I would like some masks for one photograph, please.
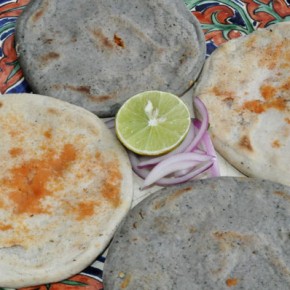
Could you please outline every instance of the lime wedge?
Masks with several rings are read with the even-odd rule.
[[[125,147],[134,152],[141,155],[160,155],[173,149],[180,144],[185,137],[190,127],[190,114],[188,109],[184,102],[178,97],[170,93],[158,91],[147,91],[136,95],[127,100],[119,110],[116,116],[115,123],[116,133],[119,139]]]

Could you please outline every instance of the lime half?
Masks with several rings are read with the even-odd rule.
[[[119,110],[116,116],[115,122],[116,134],[125,147],[134,152],[141,155],[160,155],[173,149],[180,144],[185,137],[190,127],[190,114],[188,109],[184,102],[178,97],[170,93],[158,91],[147,91],[136,95],[127,100]]]

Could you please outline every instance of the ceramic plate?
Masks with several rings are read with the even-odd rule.
[[[250,33],[258,28],[262,28],[281,21],[290,21],[290,0],[276,0],[272,1],[266,0],[222,0],[218,1],[204,0],[184,0],[188,8],[197,18],[200,22],[205,35],[207,47],[207,55],[210,55],[218,46],[227,41]],[[15,23],[18,17],[30,0],[0,0],[0,93],[17,93],[30,92],[29,87],[24,78],[20,67],[18,63],[14,43],[14,39]],[[102,280],[102,272],[105,255],[101,255],[92,265],[79,274],[67,280],[56,283],[20,289],[39,290],[55,289],[59,290],[70,289],[103,289]],[[137,179],[135,187],[138,194],[134,204],[152,192],[140,193]],[[223,176],[228,174],[226,164],[221,164],[225,168],[222,172]]]

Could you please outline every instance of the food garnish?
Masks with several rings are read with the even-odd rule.
[[[220,176],[220,173],[215,150],[208,132],[209,122],[208,113],[204,104],[199,97],[195,97],[193,102],[197,112],[201,119],[196,118],[192,118],[190,124],[188,132],[181,144],[167,153],[159,156],[148,156],[137,154],[131,150],[128,149],[128,153],[131,163],[133,171],[140,177],[144,179],[143,188],[146,188],[152,185],[167,186],[173,185],[185,182],[200,175],[201,174],[207,172],[207,176],[211,177]],[[114,128],[114,118],[106,122],[106,123],[109,128]]]
[[[147,91],[136,95],[127,100],[119,110],[116,116],[115,122],[116,126],[116,134],[123,145],[130,150],[140,155],[145,155],[154,156],[163,154],[170,151],[180,144],[187,134],[190,126],[190,113],[185,103],[177,96],[170,93],[158,91]]]

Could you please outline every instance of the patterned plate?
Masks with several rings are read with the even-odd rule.
[[[290,20],[290,0],[231,0],[184,0],[187,6],[201,23],[205,36],[207,47],[207,55],[210,55],[218,46],[227,41],[250,33],[256,29],[264,27],[278,22]],[[15,93],[30,92],[29,87],[24,78],[18,62],[14,44],[14,33],[16,20],[30,0],[0,0],[0,93]],[[21,290],[74,290],[78,289],[89,290],[93,290],[103,289],[102,280],[102,271],[105,258],[102,254],[92,265],[79,274],[69,279],[57,283],[25,288],[21,288]]]

